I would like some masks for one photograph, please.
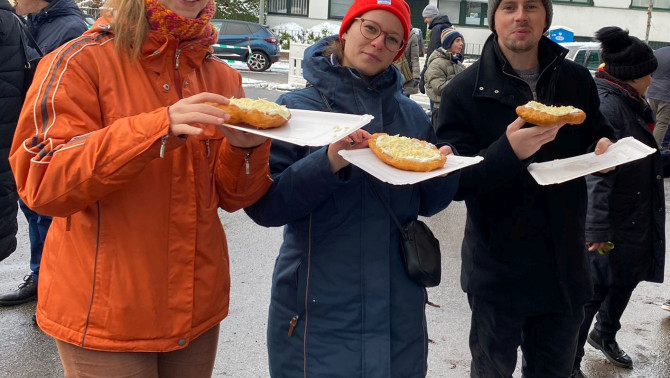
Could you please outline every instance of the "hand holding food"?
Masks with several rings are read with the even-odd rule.
[[[572,106],[548,106],[535,101],[531,101],[526,104],[516,108],[516,114],[527,122],[540,126],[551,126],[563,123],[575,124],[579,124],[583,123],[586,117],[585,113],[581,110]]]
[[[228,99],[221,95],[207,92],[203,92],[180,100],[167,108],[170,125],[170,131],[173,135],[180,136],[187,136],[210,137],[215,134],[216,125],[219,125],[228,119],[226,114],[218,110],[206,105],[206,103],[227,101]]]
[[[230,116],[228,123],[237,125],[240,124],[246,124],[260,129],[275,128],[283,125],[290,119],[291,114],[287,107],[263,99],[231,98],[228,105],[217,103],[209,103],[207,104],[222,109],[227,112]]]
[[[412,171],[427,172],[444,166],[447,158],[433,145],[427,142],[412,138],[397,136],[390,136],[385,133],[374,133],[368,143],[370,148],[383,162],[399,169]]]
[[[332,172],[335,173],[350,163],[338,153],[341,150],[359,149],[367,147],[368,143],[367,142],[371,135],[366,130],[358,129],[340,140],[332,143],[328,147],[327,154],[331,167]]]

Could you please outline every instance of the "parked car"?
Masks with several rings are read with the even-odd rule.
[[[599,42],[568,42],[559,44],[569,50],[565,58],[572,60],[589,69],[593,76],[602,62],[601,54],[600,52],[601,48]]]
[[[246,62],[250,70],[255,71],[266,71],[271,65],[279,60],[279,53],[280,49],[278,40],[268,28],[257,23],[236,20],[212,19],[211,23],[216,27],[219,32],[217,43],[213,47],[215,55],[225,60],[232,60]]]
[[[96,20],[95,17],[92,16],[87,14],[84,14],[84,19],[87,25],[88,30],[89,29],[92,27]]]

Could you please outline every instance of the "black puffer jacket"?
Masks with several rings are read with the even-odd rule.
[[[23,75],[25,60],[20,39],[19,22],[13,14],[14,10],[7,0],[0,0],[0,57],[0,108],[0,257],[0,261],[10,255],[16,248],[16,244],[18,197],[12,173],[8,161],[8,157],[23,99],[23,87],[24,79]]]
[[[506,136],[506,127],[517,118],[515,108],[534,98],[529,85],[519,78],[501,52],[494,33],[485,43],[480,59],[453,79],[442,91],[441,108],[450,111],[439,112],[437,131],[438,143],[450,143],[461,155],[485,157],[482,162],[462,170],[457,197],[466,201],[467,218],[462,248],[461,285],[467,293],[492,301],[507,313],[531,314],[570,311],[581,307],[593,294],[585,246],[585,220],[587,205],[586,181],[583,177],[559,184],[542,186],[535,181],[526,168],[530,162],[541,162],[571,157],[592,151],[600,137],[615,138],[611,127],[599,111],[599,100],[594,82],[588,70],[564,58],[568,51],[545,37],[540,40],[538,53],[541,73],[537,85],[536,101],[552,105],[573,105],[585,111],[587,118],[582,125],[566,125],[561,128],[554,141],[546,144],[527,161],[519,161]]]
[[[610,286],[632,286],[642,281],[662,282],[664,277],[665,237],[665,207],[664,188],[661,155],[658,150],[644,158],[619,166],[613,174],[604,176],[588,176],[589,203],[586,226],[586,240],[594,242],[613,241],[615,248],[606,254],[589,253],[592,276],[595,284]],[[652,134],[647,125],[653,120],[649,107],[637,98],[631,96],[620,84],[597,78],[596,82],[601,102],[601,111],[612,125],[618,138],[632,137],[653,148],[657,147]]]

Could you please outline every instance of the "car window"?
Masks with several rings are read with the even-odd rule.
[[[593,50],[591,50],[587,61],[586,66],[589,70],[593,70],[593,71],[597,70],[597,69],[600,64],[600,55],[599,51]]]
[[[251,32],[251,33],[255,33],[262,28],[261,27],[261,26],[257,24],[250,24],[248,25]]]
[[[222,30],[223,23],[222,21],[211,21],[211,22],[216,29],[220,34]]]
[[[244,35],[251,34],[248,25],[244,24],[233,23],[229,23],[226,27],[224,34],[229,35]]]
[[[577,63],[581,65],[584,65],[585,60],[586,56],[586,50],[579,50],[575,56],[574,61]]]

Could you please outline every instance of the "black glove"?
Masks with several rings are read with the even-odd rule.
[[[425,83],[423,79],[420,79],[418,84],[419,86],[419,91],[423,94],[425,94]]]

